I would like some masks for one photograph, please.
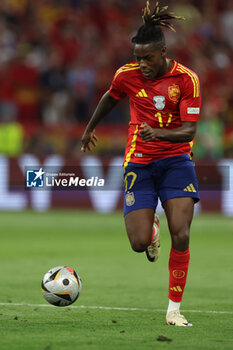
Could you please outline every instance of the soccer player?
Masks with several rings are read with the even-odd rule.
[[[128,96],[130,100],[130,109],[131,119],[129,126],[128,138],[124,160],[125,171],[124,176],[125,187],[124,200],[124,216],[127,233],[133,250],[137,252],[145,251],[149,261],[156,261],[159,255],[160,246],[159,241],[159,222],[155,212],[159,197],[165,212],[171,237],[171,248],[169,262],[169,302],[166,317],[166,323],[170,325],[183,326],[192,326],[180,312],[180,306],[186,282],[190,257],[189,244],[190,228],[193,216],[194,203],[199,201],[198,185],[191,154],[191,149],[201,105],[200,89],[198,77],[194,72],[181,64],[166,57],[167,53],[164,36],[161,26],[173,29],[169,19],[183,19],[166,11],[167,7],[160,8],[157,1],[154,11],[150,11],[149,1],[147,1],[143,16],[144,23],[132,39],[136,61],[125,65],[116,72],[109,90],[104,94],[87,126],[82,139],[82,151],[91,150],[92,145],[96,146],[98,140],[94,130],[96,126],[114,107],[120,100]]]

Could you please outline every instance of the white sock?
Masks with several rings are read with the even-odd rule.
[[[180,304],[182,303],[178,302],[173,302],[173,301],[169,299],[168,309],[167,310],[167,314],[172,311],[177,310],[179,311],[180,307]]]

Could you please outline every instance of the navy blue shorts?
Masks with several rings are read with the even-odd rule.
[[[169,199],[180,197],[190,197],[194,199],[194,203],[200,201],[198,190],[198,183],[194,167],[194,164],[189,155],[180,155],[157,160],[147,164],[143,164],[129,163],[125,169],[124,178],[125,189],[124,198],[124,215],[132,211],[140,209],[150,208],[155,210],[157,206],[159,198],[162,203]]]

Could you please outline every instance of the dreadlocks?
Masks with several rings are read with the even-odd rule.
[[[181,16],[177,16],[172,12],[165,12],[169,6],[167,6],[160,8],[157,0],[154,11],[151,14],[150,7],[150,1],[146,1],[146,6],[143,11],[143,16],[142,16],[144,24],[139,29],[136,35],[132,38],[132,42],[139,44],[144,44],[152,42],[160,42],[165,43],[165,40],[163,32],[160,26],[163,26],[175,31],[174,26],[168,21],[171,19],[177,19],[182,20],[185,18]]]

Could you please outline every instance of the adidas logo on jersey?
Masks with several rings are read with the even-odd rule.
[[[194,184],[189,184],[185,189],[184,187],[184,191],[193,192],[194,192],[195,194],[196,190],[193,185]]]
[[[148,97],[148,96],[144,89],[143,89],[137,93],[136,96],[137,97]]]

